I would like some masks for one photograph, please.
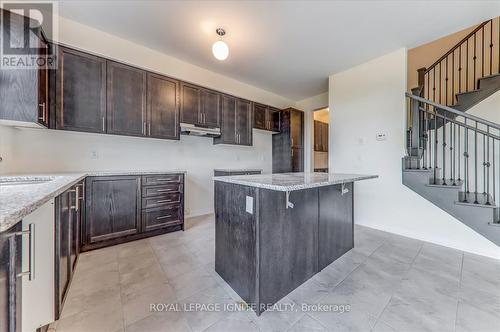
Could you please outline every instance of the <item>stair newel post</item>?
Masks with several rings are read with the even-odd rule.
[[[475,199],[474,204],[479,204],[478,199],[478,150],[477,152],[478,144],[478,123],[479,122],[475,121],[475,125],[474,140],[475,141],[474,146],[474,160],[475,168],[474,166],[475,178],[475,189],[474,193],[475,195]]]
[[[442,137],[443,141],[442,146],[442,158],[443,170],[442,185],[447,185],[446,180],[446,145],[447,147],[446,138],[446,121],[447,123],[446,111],[443,110],[443,118]]]
[[[419,100],[411,99],[410,115],[411,119],[411,141],[410,152],[412,156],[416,156],[418,161],[417,164],[417,169],[420,169],[420,152],[421,132],[420,123]]]

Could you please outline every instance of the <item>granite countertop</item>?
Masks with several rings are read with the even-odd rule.
[[[279,173],[275,174],[253,175],[214,177],[212,178],[216,181],[238,184],[260,188],[286,192],[345,183],[369,179],[378,178],[378,175],[343,174],[340,173]]]
[[[246,172],[259,171],[263,171],[263,169],[257,168],[228,168],[224,169],[220,168],[217,168],[213,170],[215,171],[228,172]]]
[[[59,195],[81,180],[88,176],[105,176],[128,175],[171,174],[186,173],[185,171],[179,170],[155,170],[151,171],[98,171],[74,173],[34,174],[12,175],[0,176],[0,232],[4,231],[15,225],[15,224],[51,199]],[[15,182],[15,184],[9,184],[9,182]],[[23,181],[27,183],[18,183]]]

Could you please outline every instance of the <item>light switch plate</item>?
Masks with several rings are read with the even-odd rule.
[[[253,197],[249,196],[246,196],[246,212],[250,214],[253,214]]]

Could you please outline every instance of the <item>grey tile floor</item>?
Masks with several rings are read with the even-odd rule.
[[[355,248],[302,285],[280,301],[281,308],[289,309],[284,311],[268,311],[257,317],[253,312],[211,310],[240,303],[241,299],[214,271],[214,224],[213,215],[187,220],[186,232],[177,232],[82,254],[68,296],[61,319],[52,326],[57,332],[86,331],[132,332],[137,331],[239,331],[457,331],[500,331],[500,261],[479,256],[360,226],[355,226]],[[151,304],[178,304],[178,308],[191,308],[188,310],[171,310],[155,311],[150,309]],[[344,312],[317,310],[322,303],[322,308],[345,308]],[[201,310],[194,310],[191,306],[197,303],[207,305]]]

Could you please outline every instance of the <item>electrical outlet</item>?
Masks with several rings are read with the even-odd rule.
[[[91,153],[91,159],[99,159],[99,154],[97,150],[92,150]]]
[[[185,213],[186,215],[190,215],[191,213],[190,208],[188,207],[185,208]]]

